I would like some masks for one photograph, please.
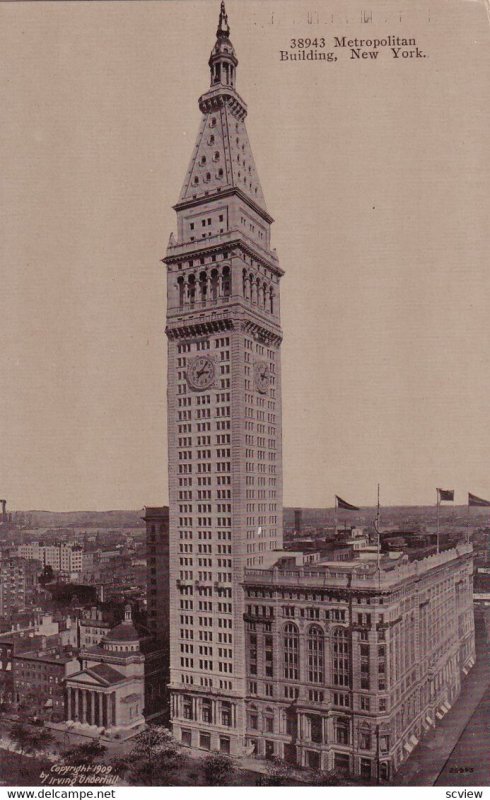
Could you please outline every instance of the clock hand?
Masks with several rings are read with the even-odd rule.
[[[209,367],[207,364],[203,369],[197,372],[197,377],[199,377],[203,374],[205,373],[209,373]]]

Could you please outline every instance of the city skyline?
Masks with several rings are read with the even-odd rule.
[[[336,64],[284,65],[277,54],[306,16],[306,3],[228,3],[234,43],[241,61],[237,88],[251,108],[247,123],[267,204],[276,218],[271,237],[286,273],[283,296],[284,505],[326,507],[337,493],[359,506],[374,505],[379,481],[384,505],[433,505],[436,485],[456,489],[456,504],[469,491],[490,497],[490,483],[484,481],[490,438],[485,422],[489,386],[486,299],[490,287],[485,262],[488,239],[484,224],[488,183],[483,85],[470,77],[489,66],[480,5],[435,4],[429,27],[423,6],[415,4],[402,22],[389,17],[385,33],[398,34],[410,28],[430,54],[425,64],[353,64],[343,55]],[[196,88],[204,92],[210,30],[217,3],[186,3],[186,31],[193,50],[184,67],[179,57],[182,3],[103,6],[2,7],[3,104],[9,120],[1,151],[6,164],[1,311],[2,357],[0,492],[12,509],[47,508],[51,510],[127,508],[166,503],[164,269],[160,263],[173,222],[171,206],[187,165],[199,118],[195,103]],[[319,20],[327,40],[346,32],[346,13]],[[355,4],[350,4],[349,36],[364,33]],[[464,63],[452,58],[455,48],[464,49]],[[32,96],[32,116],[26,121],[26,98]],[[245,55],[253,37],[255,63]]]

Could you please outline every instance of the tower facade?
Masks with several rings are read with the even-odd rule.
[[[187,745],[242,754],[245,741],[245,703],[246,691],[243,576],[245,567],[267,566],[273,550],[282,548],[282,488],[280,326],[279,284],[282,273],[275,251],[270,248],[270,226],[273,221],[266,208],[245,125],[247,106],[235,89],[237,65],[225,8],[222,2],[215,45],[210,56],[211,87],[198,99],[202,117],[196,142],[177,205],[177,235],[171,235],[165,260],[167,271],[169,521],[170,525],[170,602],[172,719],[174,734]]]

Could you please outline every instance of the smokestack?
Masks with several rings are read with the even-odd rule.
[[[2,524],[6,525],[7,521],[7,517],[6,508],[7,501],[5,499],[1,499],[0,502],[2,506]]]

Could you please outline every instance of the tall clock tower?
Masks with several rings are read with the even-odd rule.
[[[266,567],[271,551],[282,548],[282,481],[280,327],[279,281],[283,273],[270,243],[271,217],[267,210],[246,129],[247,106],[235,89],[238,61],[232,44],[225,6],[222,2],[215,44],[209,60],[211,86],[199,99],[201,123],[176,209],[177,235],[172,234],[164,261],[167,267],[168,403],[170,539],[170,602],[172,718],[175,737],[192,746],[238,754],[243,752],[246,696],[243,579],[244,567]]]

